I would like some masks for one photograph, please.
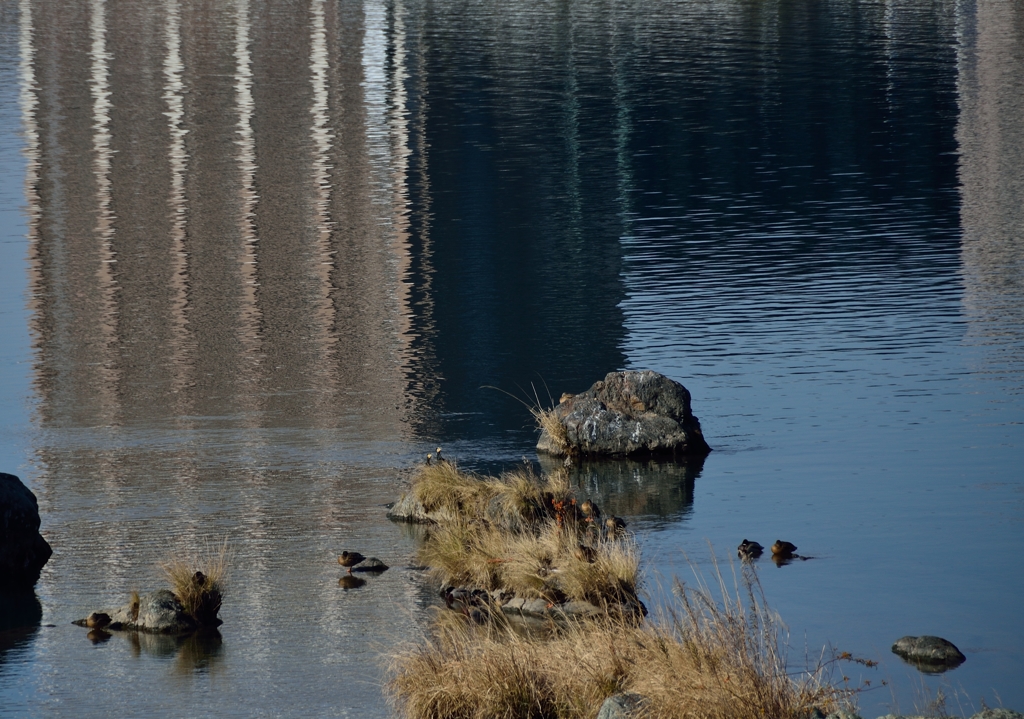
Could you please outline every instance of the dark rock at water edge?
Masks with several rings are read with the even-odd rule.
[[[609,697],[603,702],[596,719],[629,719],[637,715],[644,703],[644,697],[636,693],[622,692]]]
[[[352,572],[381,573],[390,568],[379,558],[373,557],[369,557],[362,562],[357,566],[353,567]]]
[[[168,590],[159,590],[140,596],[137,607],[129,604],[107,613],[111,621],[103,628],[109,631],[136,631],[163,634],[183,634],[195,631],[197,627],[196,620],[186,613],[175,595]],[[79,620],[76,624],[88,627],[88,620]],[[98,611],[92,614],[103,614]]]
[[[905,636],[896,641],[892,647],[892,652],[926,671],[940,671],[958,666],[967,659],[954,644],[940,637],[924,635],[919,637],[911,636]]]
[[[561,437],[554,437],[544,428],[537,444],[538,451],[554,455],[606,456],[651,455],[702,456],[711,451],[702,434],[698,418],[691,411],[689,391],[682,385],[656,372],[647,370],[613,372],[581,394],[564,396],[561,402],[552,411],[561,427]]]
[[[52,548],[39,533],[40,519],[36,497],[16,476],[0,472],[0,590],[10,592],[24,591],[32,588],[38,580],[41,570],[52,554]]]

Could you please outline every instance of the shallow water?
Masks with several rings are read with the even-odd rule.
[[[647,462],[584,466],[576,479],[637,529],[652,595],[674,577],[711,571],[709,549],[724,563],[740,539],[791,540],[813,561],[758,566],[767,598],[790,628],[791,663],[815,662],[825,644],[882,662],[877,669],[843,666],[853,682],[872,681],[859,700],[866,716],[924,707],[941,689],[954,715],[1001,703],[1024,710],[1024,631],[1015,608],[1024,589],[1024,563],[1015,549],[1024,518],[1024,249],[1024,9],[1014,2],[841,2],[803,6],[779,2],[311,2],[293,6],[244,0],[212,5],[95,0],[77,5],[29,0],[0,5],[0,470],[19,474],[36,493],[53,555],[36,588],[40,625],[0,636],[0,715],[384,716],[383,657],[425,628],[432,590],[412,565],[416,533],[382,519],[406,469],[439,443],[465,465],[491,471],[536,458],[526,401],[581,390],[613,368],[655,368],[687,385],[713,452],[699,468]],[[198,551],[227,537],[235,555],[219,641],[93,643],[69,621],[159,583],[158,564],[173,546]],[[940,634],[960,646],[968,662],[943,676],[924,676],[888,652],[903,634]],[[335,555],[345,547],[380,556],[395,568],[355,590],[340,587]]]

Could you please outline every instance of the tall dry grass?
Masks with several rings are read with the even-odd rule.
[[[765,605],[755,574],[744,573],[742,592],[719,599],[707,587],[676,584],[676,602],[662,617],[639,626],[610,616],[599,622],[577,622],[548,636],[517,633],[499,625],[478,627],[459,620],[453,613],[439,613],[431,636],[424,643],[394,656],[387,691],[397,712],[410,719],[462,719],[547,717],[563,719],[591,719],[608,696],[621,691],[635,692],[646,698],[639,715],[651,719],[803,719],[815,707],[828,711],[849,700],[850,690],[828,684],[826,667],[820,666],[796,677],[789,675],[785,654],[780,648],[778,617]]]
[[[217,547],[207,548],[202,552],[174,554],[161,564],[161,568],[171,586],[172,591],[178,599],[186,613],[195,619],[200,626],[216,626],[221,623],[217,616],[221,607],[224,589],[228,571],[230,552],[226,541]]]
[[[632,539],[604,540],[599,531],[589,532],[567,524],[560,525],[554,520],[544,520],[535,532],[512,532],[485,522],[460,522],[433,528],[419,551],[420,561],[433,569],[436,578],[442,585],[479,587],[487,590],[506,589],[520,597],[545,599],[549,601],[582,600],[598,605],[636,601],[638,588],[639,556]],[[577,550],[583,543],[590,550],[585,554]]]
[[[555,504],[573,500],[566,472],[558,472],[539,477],[528,465],[496,477],[482,476],[460,470],[454,462],[446,460],[434,464],[421,466],[412,479],[412,493],[427,511],[446,510],[448,514],[465,520],[484,519],[513,531],[526,531],[545,518],[555,518]]]
[[[530,407],[530,411],[539,429],[547,433],[553,445],[559,449],[562,454],[571,455],[574,449],[569,440],[567,430],[565,426],[558,417],[554,408],[545,409],[538,404]]]

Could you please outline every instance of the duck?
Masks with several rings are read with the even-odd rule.
[[[609,536],[613,537],[622,532],[627,527],[626,523],[622,518],[615,516],[609,516],[605,521],[605,527]]]
[[[437,447],[435,453],[436,459],[438,463],[445,461],[447,461],[442,458],[442,449],[441,447]]]
[[[85,623],[88,628],[97,629],[101,629],[111,623],[111,618],[108,614],[100,612],[92,612],[87,618]]]
[[[433,455],[429,453],[426,455],[425,464],[425,465],[430,467],[433,456]]]
[[[771,547],[772,555],[778,555],[785,557],[793,555],[797,549],[796,545],[790,542],[781,540],[777,540]]]
[[[357,552],[343,551],[341,555],[338,558],[338,563],[342,566],[347,568],[349,573],[352,573],[352,568],[365,560],[365,556]]]
[[[763,546],[757,542],[743,539],[737,549],[737,552],[740,557],[747,558],[755,558],[760,556],[763,552]]]
[[[580,506],[580,509],[587,521],[592,521],[600,519],[601,515],[599,507],[593,502],[588,499],[583,502]]]

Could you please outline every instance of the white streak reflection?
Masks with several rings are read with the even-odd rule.
[[[332,166],[329,159],[334,143],[334,134],[329,121],[328,56],[325,23],[324,0],[312,0],[311,9],[310,44],[310,70],[313,98],[310,112],[312,117],[311,136],[314,150],[313,167],[315,252],[314,259],[317,263],[314,274],[317,279],[319,295],[316,299],[317,306],[315,310],[321,320],[315,324],[321,349],[325,351],[332,340],[329,335],[329,328],[333,326],[331,296],[331,271],[334,265],[331,238],[333,223],[330,216],[330,207],[333,188],[330,173]],[[332,378],[334,373],[326,373],[324,379]]]
[[[255,365],[260,363],[259,347],[260,343],[259,330],[260,311],[257,303],[258,283],[257,267],[258,257],[258,238],[254,220],[258,199],[255,183],[255,176],[257,168],[254,135],[252,123],[255,106],[252,94],[253,79],[249,14],[249,0],[235,0],[235,45],[234,49],[235,67],[234,90],[238,116],[236,127],[237,160],[241,182],[241,213],[239,219],[243,252],[241,268],[242,282],[242,295],[240,303],[239,336],[251,362]]]
[[[181,57],[180,5],[177,0],[167,0],[165,30],[166,52],[163,65],[164,75],[163,99],[167,106],[166,114],[170,138],[169,161],[171,180],[169,203],[171,214],[170,241],[172,270],[171,289],[172,295],[170,313],[173,339],[171,348],[172,392],[180,394],[189,383],[187,371],[190,364],[187,360],[187,291],[188,259],[185,244],[188,202],[185,193],[185,178],[188,160],[185,148],[185,138],[188,132],[184,124],[184,85],[182,79],[184,67]]]
[[[99,327],[104,341],[104,356],[101,374],[105,375],[98,392],[106,412],[112,411],[113,395],[110,389],[116,385],[112,359],[106,355],[114,346],[116,317],[114,264],[116,260],[113,243],[115,217],[112,207],[111,171],[112,161],[110,122],[109,56],[106,47],[106,9],[104,0],[92,0],[90,20],[91,47],[90,52],[91,67],[90,88],[93,101],[93,167],[96,184],[97,216],[96,235],[99,240],[99,264],[97,275],[102,305]]]

